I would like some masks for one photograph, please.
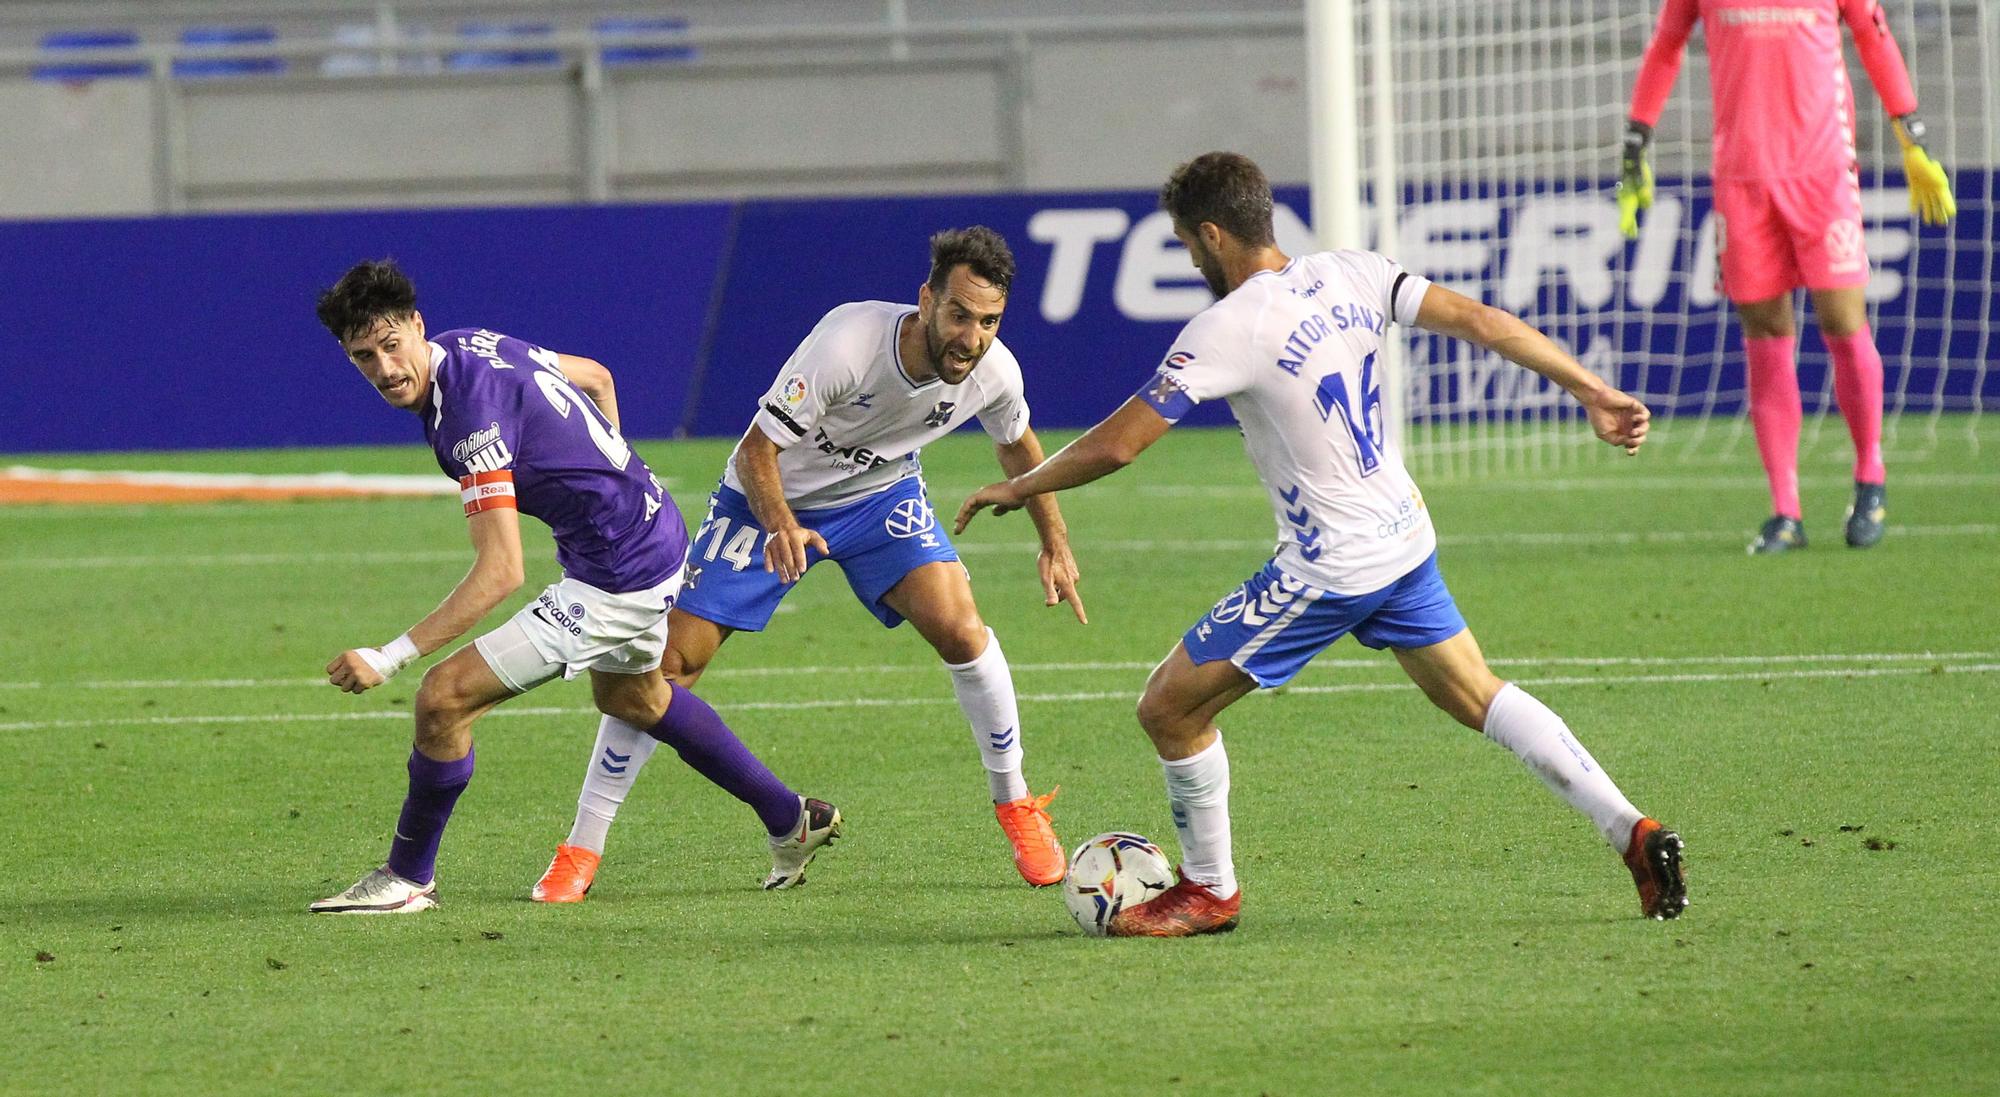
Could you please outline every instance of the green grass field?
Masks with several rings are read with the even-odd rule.
[[[443,843],[440,909],[411,918],[313,918],[304,907],[382,860],[402,793],[414,672],[359,699],[315,683],[330,655],[393,637],[437,603],[471,559],[453,501],[0,509],[1,697],[8,834],[0,852],[0,1012],[9,1018],[4,1093],[1020,1093],[1963,1094],[2000,1092],[2000,838],[1994,720],[2000,712],[2000,472],[1958,440],[1892,465],[1890,540],[1866,554],[1839,545],[1847,472],[1831,431],[1805,467],[1810,552],[1766,560],[1741,554],[1766,502],[1755,462],[1679,464],[1668,448],[1563,476],[1444,482],[1429,490],[1446,577],[1495,664],[1561,712],[1636,802],[1686,836],[1693,905],[1676,923],[1645,922],[1618,859],[1509,755],[1432,711],[1386,657],[1343,642],[1287,687],[1228,713],[1244,922],[1235,935],[1173,942],[1084,939],[1053,891],[1032,892],[1015,876],[943,670],[913,632],[880,630],[829,567],[808,577],[766,634],[732,640],[701,689],[782,777],[842,805],[851,827],[799,891],[762,893],[763,837],[749,813],[663,752],[637,785],[588,903],[551,909],[524,900],[569,821],[595,723],[583,683],[550,685],[480,726],[478,772]],[[1041,606],[1026,518],[983,519],[959,542],[1021,688],[1030,782],[1063,785],[1055,816],[1066,841],[1121,827],[1173,844],[1158,769],[1131,715],[1146,669],[1218,597],[1263,562],[1271,520],[1232,431],[1174,434],[1126,473],[1063,500],[1086,576],[1090,626]],[[390,450],[40,458],[38,464],[255,471],[435,471],[415,444]],[[653,441],[639,447],[690,509],[701,505],[727,446]],[[926,453],[937,502],[948,511],[993,468],[982,440],[960,435]],[[529,589],[555,576],[546,535],[531,522]]]

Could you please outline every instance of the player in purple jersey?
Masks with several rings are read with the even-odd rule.
[[[706,703],[660,674],[667,616],[680,588],[688,543],[686,526],[662,486],[619,434],[612,375],[594,360],[555,353],[490,331],[460,328],[428,340],[410,280],[389,261],[359,263],[319,298],[317,314],[357,368],[391,405],[419,414],[442,471],[458,480],[476,560],[468,574],[437,608],[388,645],[344,651],[326,666],[330,684],[356,694],[382,684],[408,664],[451,643],[495,608],[524,582],[518,513],[540,518],[553,532],[564,575],[503,625],[429,669],[416,693],[408,791],[387,862],[339,894],[310,904],[315,913],[405,913],[436,905],[435,860],[442,832],[473,771],[472,724],[500,702],[554,679],[590,672],[594,700],[607,721],[623,721],[674,747],[686,763],[754,809],[768,832],[774,864],[766,889],[798,884],[818,848],[840,835],[842,818],[832,804],[796,795],[749,752]]]

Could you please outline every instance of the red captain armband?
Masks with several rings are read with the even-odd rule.
[[[504,508],[518,510],[512,470],[498,470],[467,475],[459,479],[465,516],[469,517],[481,511]]]

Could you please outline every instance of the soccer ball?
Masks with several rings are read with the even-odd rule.
[[[1068,910],[1085,933],[1092,936],[1106,936],[1111,919],[1124,908],[1143,903],[1170,888],[1173,878],[1170,863],[1162,851],[1148,839],[1133,833],[1111,832],[1094,836],[1078,846],[1072,855],[1062,889]]]

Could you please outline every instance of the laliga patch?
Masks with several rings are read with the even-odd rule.
[[[808,386],[804,377],[798,374],[794,374],[784,379],[780,387],[780,397],[787,406],[795,410],[802,406],[808,396]]]
[[[935,545],[935,535],[931,531],[936,527],[935,512],[925,500],[913,498],[900,500],[884,520],[885,531],[894,537],[901,539],[924,537],[927,545]]]
[[[1193,363],[1197,357],[1194,353],[1186,351],[1176,351],[1167,356],[1163,364],[1166,368],[1181,369]]]

